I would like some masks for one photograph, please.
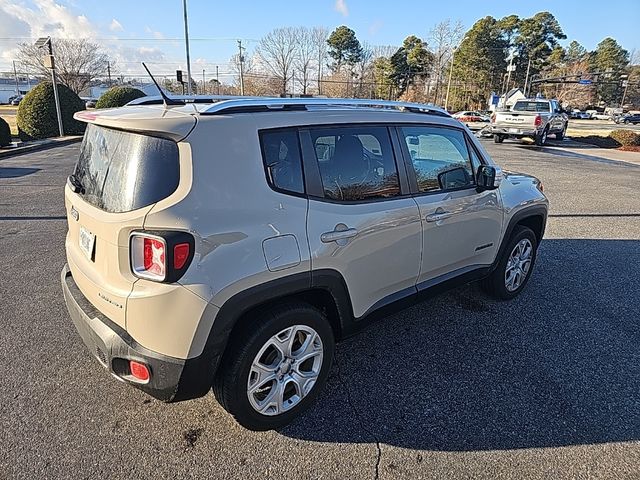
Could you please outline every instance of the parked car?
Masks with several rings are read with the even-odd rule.
[[[85,107],[88,108],[95,108],[97,101],[97,99],[93,99],[93,98],[91,99],[87,99],[85,102]]]
[[[133,106],[75,114],[75,118],[88,123],[79,157],[64,189],[68,228],[65,244],[67,260],[60,277],[68,312],[90,353],[115,377],[164,401],[176,401],[203,396],[212,388],[218,401],[246,428],[260,430],[282,427],[311,405],[327,381],[337,342],[395,308],[450,286],[476,280],[495,298],[512,299],[522,292],[531,276],[549,209],[540,180],[524,174],[503,173],[468,129],[439,108],[420,104],[350,99],[261,98],[224,100],[207,104]]]
[[[469,123],[476,123],[481,122],[485,123],[490,121],[490,117],[481,113],[477,111],[463,111],[453,114],[452,116],[461,122],[466,124]]]
[[[15,95],[17,96],[10,97],[9,101],[10,105],[16,106],[20,104],[20,103],[24,97],[23,95]]]
[[[612,116],[603,112],[600,112],[596,110],[587,110],[586,113],[590,114],[590,115],[592,119],[601,120],[611,120]]]
[[[538,99],[529,99],[527,100],[518,100],[509,111],[495,113],[491,119],[492,132],[495,143],[502,143],[506,138],[531,139],[538,145],[544,145],[547,141],[548,135],[553,134],[559,141],[564,138],[568,122],[568,118],[556,100]]]
[[[625,124],[631,124],[636,125],[640,123],[640,114],[636,113],[637,114],[628,114],[624,116],[619,117],[616,119],[616,123]]]
[[[576,109],[576,110],[571,111],[570,115],[569,113],[569,118],[574,119],[591,119],[591,115],[589,113],[581,111]]]

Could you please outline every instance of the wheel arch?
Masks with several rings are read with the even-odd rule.
[[[508,242],[512,235],[515,228],[520,225],[530,228],[536,236],[537,243],[539,245],[543,237],[546,226],[547,212],[547,208],[542,205],[538,205],[525,208],[515,213],[510,219],[502,239],[499,250],[493,265],[494,269],[503,254]]]
[[[326,316],[337,340],[344,338],[355,328],[351,304],[346,284],[341,274],[334,270],[319,270],[319,271],[300,273],[287,276],[258,285],[238,293],[225,302],[216,316],[205,344],[205,351],[209,356],[217,357],[218,363],[230,346],[233,335],[249,325],[254,318],[257,312],[285,302],[305,302],[323,312]]]

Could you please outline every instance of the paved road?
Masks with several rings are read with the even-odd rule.
[[[624,124],[617,124],[611,120],[584,120],[570,119],[569,122],[568,128],[572,130],[585,131],[592,131],[596,130],[604,132],[605,134],[617,129],[629,129],[640,133],[640,125]]]
[[[516,300],[504,304],[486,299],[474,285],[460,288],[384,320],[339,346],[328,386],[316,406],[294,424],[280,432],[253,433],[242,429],[218,406],[212,396],[188,403],[165,405],[111,379],[86,351],[66,314],[57,278],[64,262],[63,243],[65,228],[62,186],[77,153],[77,144],[0,161],[0,262],[4,266],[0,284],[0,452],[0,478],[337,478],[429,478],[638,479],[640,474],[640,281],[640,166],[564,156],[514,144],[485,143],[487,147],[505,167],[536,174],[543,180],[553,208],[537,268],[526,291]]]

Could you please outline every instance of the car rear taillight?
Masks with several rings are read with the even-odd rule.
[[[142,232],[133,232],[130,237],[130,261],[132,273],[137,277],[158,282],[176,282],[187,269],[193,257],[195,243],[192,235],[186,232],[164,231]]]
[[[490,121],[491,123],[495,123],[496,118],[496,114],[494,112],[490,117]]]
[[[173,267],[178,270],[182,269],[188,259],[190,251],[190,245],[187,243],[181,243],[174,246]]]
[[[136,234],[131,236],[130,249],[131,265],[134,274],[139,277],[157,281],[162,281],[166,278],[167,264],[166,260],[167,254],[166,242],[164,238],[142,234]]]
[[[541,125],[542,123],[542,117],[539,115],[538,115],[535,117],[534,124],[536,127]]]

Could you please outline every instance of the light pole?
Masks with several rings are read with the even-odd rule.
[[[190,59],[189,44],[188,29],[187,8],[187,4],[186,0],[183,0],[184,23],[185,33],[186,62],[187,64],[187,94],[190,95],[192,94],[191,81],[191,72]]]
[[[202,72],[202,92],[200,93],[204,94],[208,93],[206,92],[205,75],[205,69],[203,69]]]
[[[60,137],[64,137],[64,131],[61,112],[60,104],[57,87],[55,71],[55,61],[52,46],[51,37],[41,37],[36,41],[35,45],[38,49],[48,45],[48,54],[45,58],[45,66],[51,69],[52,81],[56,111]]]
[[[446,110],[448,109],[448,105],[452,76],[454,63],[456,48],[455,46],[452,52],[452,55],[449,74],[447,89],[444,106],[445,111]]]
[[[629,76],[627,75],[621,75],[621,79],[623,79],[622,86],[626,87],[624,89],[622,98],[620,106],[622,109],[624,106],[624,102],[626,98],[627,91],[629,83]]]

